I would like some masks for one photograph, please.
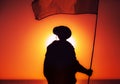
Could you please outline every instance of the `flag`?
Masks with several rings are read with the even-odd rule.
[[[32,8],[36,19],[39,20],[52,15],[59,14],[97,14],[98,12],[98,4],[99,0],[33,0],[32,4]]]

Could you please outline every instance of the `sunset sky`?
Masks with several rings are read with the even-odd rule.
[[[60,14],[48,17],[39,21],[35,20],[35,18],[32,10],[31,5],[32,0],[0,0],[0,79],[45,79],[45,78],[43,74],[43,66],[46,49],[47,46],[51,41],[56,39],[56,36],[52,37],[50,36],[53,36],[52,30],[55,26],[64,25],[69,26],[72,32],[72,37],[70,38],[70,42],[73,43],[76,52],[76,56],[78,60],[81,64],[87,68],[89,68],[92,49],[92,45],[94,33],[94,28],[96,17],[95,15],[86,14],[80,15],[64,15]],[[120,79],[120,10],[119,12],[120,4],[120,0],[100,0],[99,6],[97,34],[96,41],[95,50],[92,69],[93,69],[93,74],[91,78],[94,79]],[[77,79],[87,79],[87,76],[83,74],[79,73],[76,74]]]

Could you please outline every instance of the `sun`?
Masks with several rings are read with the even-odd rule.
[[[50,34],[46,40],[45,46],[46,44],[46,46],[50,45],[53,41],[58,40],[60,39],[54,34],[51,35]],[[68,43],[69,41],[75,48],[76,44],[75,39],[71,36],[68,40],[67,38]]]

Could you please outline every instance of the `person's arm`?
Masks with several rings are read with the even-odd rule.
[[[80,72],[84,73],[89,76],[91,76],[93,71],[91,69],[87,69],[84,67],[76,60],[76,67],[78,72]]]
[[[84,67],[77,61],[76,56],[74,49],[74,47],[72,51],[71,50],[73,58],[74,62],[73,60],[74,63],[75,71],[84,73],[89,76],[91,76],[93,71],[91,69],[87,69]]]

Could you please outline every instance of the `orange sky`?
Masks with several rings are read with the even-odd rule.
[[[42,79],[44,78],[43,73],[43,68],[44,56],[46,49],[46,41],[51,34],[52,34],[52,30],[54,26],[62,25],[66,25],[71,28],[72,32],[72,35],[76,43],[75,49],[77,58],[81,64],[88,68],[89,68],[91,52],[92,45],[93,35],[95,20],[95,15],[54,15],[40,21],[35,21],[34,16],[30,5],[32,0],[1,0],[0,3],[0,79]],[[95,79],[120,79],[120,51],[120,38],[120,32],[119,34],[120,28],[119,30],[120,25],[119,23],[120,13],[118,10],[120,1],[118,0],[100,0],[99,16],[98,23],[97,37],[96,40],[95,53],[93,63],[93,74],[92,78]],[[77,78],[79,79],[83,78],[87,78],[87,76],[80,73],[77,73]]]

